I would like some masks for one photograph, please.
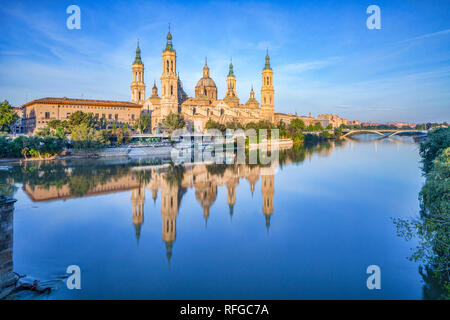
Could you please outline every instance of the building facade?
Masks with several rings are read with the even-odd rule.
[[[44,98],[31,101],[23,105],[23,115],[22,122],[25,133],[34,133],[38,130],[47,126],[50,121],[55,120],[68,120],[70,115],[78,111],[86,113],[91,113],[99,118],[104,118],[109,124],[115,123],[119,126],[126,123],[132,125],[139,119],[142,109],[142,105],[136,103],[123,101],[96,100],[86,99],[72,99],[64,97],[65,98]]]
[[[274,99],[273,72],[270,66],[270,58],[267,51],[265,67],[262,72],[262,87],[261,92],[264,102],[261,106],[255,98],[253,86],[249,94],[249,98],[246,103],[242,104],[239,99],[236,85],[237,81],[232,61],[230,61],[228,74],[226,78],[227,90],[221,100],[215,81],[210,77],[210,70],[206,58],[203,70],[203,76],[196,84],[194,97],[188,97],[184,90],[180,79],[176,72],[177,55],[173,45],[170,27],[166,39],[166,45],[162,53],[163,70],[160,80],[161,97],[158,96],[158,88],[154,85],[151,97],[147,98],[142,109],[151,111],[151,124],[152,130],[163,125],[164,118],[171,113],[177,113],[183,116],[189,129],[201,132],[205,130],[206,123],[211,120],[224,124],[230,122],[238,122],[242,124],[264,120],[274,122]]]

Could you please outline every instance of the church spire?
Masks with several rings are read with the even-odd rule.
[[[208,78],[210,77],[209,72],[209,68],[207,64],[207,59],[205,56],[205,64],[203,70],[203,78]]]
[[[165,50],[168,51],[174,51],[172,41],[172,36],[170,32],[170,22],[169,24],[169,29],[166,39],[167,39],[166,46]]]
[[[270,58],[268,53],[268,49],[267,47],[265,62],[266,60],[264,69],[271,69],[270,64]]]
[[[230,58],[229,73],[228,75],[229,77],[232,76],[234,77],[234,73],[233,69],[232,58]]]
[[[141,51],[139,45],[139,40],[137,40],[137,42],[136,55],[134,63],[141,64],[143,64],[141,58]]]

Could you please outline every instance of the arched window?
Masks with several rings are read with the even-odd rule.
[[[141,100],[141,92],[139,92],[139,99],[137,100]]]
[[[169,62],[167,59],[166,64],[166,71],[168,74],[169,70]]]
[[[171,84],[171,90],[170,94],[173,95],[173,86]]]
[[[173,72],[174,71],[173,68],[173,61],[171,61],[171,71]]]
[[[137,72],[135,72],[135,79],[133,80],[137,81]]]
[[[266,98],[264,96],[264,105],[266,102]]]

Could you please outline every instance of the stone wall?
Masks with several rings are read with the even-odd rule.
[[[16,277],[13,272],[13,218],[14,204],[16,200],[12,199],[0,199],[0,299],[9,294],[14,287],[16,281]]]

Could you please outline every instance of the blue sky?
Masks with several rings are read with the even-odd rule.
[[[335,113],[347,118],[365,121],[450,121],[450,1],[345,1],[246,2],[238,1],[52,1],[0,1],[0,100],[7,99],[14,105],[20,105],[30,100],[49,96],[60,97],[130,100],[131,64],[134,59],[136,40],[140,40],[148,96],[155,78],[158,86],[161,73],[161,55],[169,21],[172,26],[173,43],[177,53],[178,70],[186,92],[192,97],[196,82],[201,78],[205,55],[207,56],[211,75],[217,84],[219,98],[226,92],[226,77],[230,56],[233,60],[238,94],[243,104],[247,101],[252,83],[259,101],[261,82],[261,71],[264,65],[265,51],[268,46],[274,73],[275,97],[275,111],[303,114]],[[72,3],[81,8],[81,30],[70,30],[66,28],[67,8]],[[365,26],[368,15],[365,10],[372,3],[381,8],[381,30],[370,30]]]

